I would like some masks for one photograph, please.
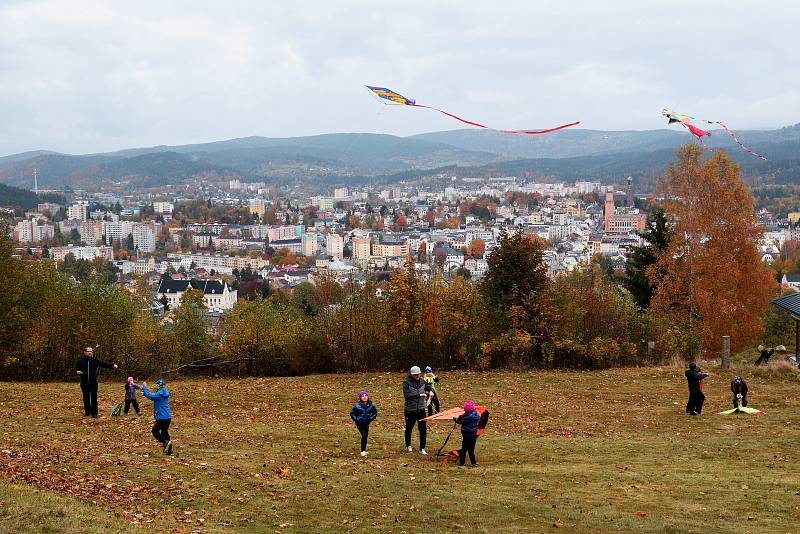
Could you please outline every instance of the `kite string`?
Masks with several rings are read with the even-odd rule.
[[[455,429],[458,424],[457,422],[454,422],[454,424],[442,446],[441,446],[437,452],[436,458],[438,459],[439,458],[442,451],[447,444]]]
[[[250,357],[246,357],[228,360],[219,360],[217,355],[196,360],[183,364],[171,369],[150,374],[145,382],[156,375],[163,375],[173,373],[185,369],[192,369],[229,364],[234,363],[239,363],[243,361],[250,361],[255,358]]]

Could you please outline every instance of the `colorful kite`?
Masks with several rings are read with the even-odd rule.
[[[686,115],[680,114],[663,108],[662,115],[668,118],[668,123],[671,124],[676,122],[680,123],[692,133],[699,143],[705,147],[711,149],[701,140],[705,136],[711,136],[711,132],[700,129],[691,122],[697,122],[709,124],[716,124],[723,128],[740,147],[744,151],[767,162],[767,160],[764,156],[750,149],[741,142],[733,131],[728,128],[723,122],[700,119]]]
[[[476,122],[470,121],[445,111],[429,106],[416,103],[416,100],[408,98],[396,92],[384,87],[366,86],[381,102],[387,105],[404,105],[429,109],[436,111],[466,124],[502,133],[513,134],[526,134],[530,135],[543,134],[559,130],[580,124],[580,121],[575,122],[543,130],[506,130],[493,128]]]
[[[439,421],[443,420],[452,421],[454,417],[459,417],[465,413],[464,409],[460,407],[457,407],[439,412],[421,420],[424,421]],[[480,418],[478,425],[477,435],[480,436],[484,434],[489,415],[485,406],[475,406],[475,411],[479,414]],[[451,436],[457,425],[457,423],[453,425],[444,442],[437,452],[436,458],[443,456],[447,458],[458,458],[458,451],[449,451],[442,455],[442,451],[447,444]]]

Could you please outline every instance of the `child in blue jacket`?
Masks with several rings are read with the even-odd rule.
[[[369,428],[369,424],[377,418],[378,414],[378,410],[366,391],[360,391],[357,395],[358,400],[351,410],[350,415],[361,435],[361,450],[360,454],[363,458],[368,454],[366,450]]]
[[[472,467],[477,467],[475,452],[475,447],[478,436],[477,434],[480,417],[475,408],[473,400],[467,400],[464,405],[464,414],[453,418],[453,421],[461,425],[462,441],[462,445],[459,452],[458,465],[464,467],[467,452],[469,455]]]
[[[172,455],[173,448],[168,431],[171,421],[171,412],[169,402],[170,393],[166,388],[166,382],[162,379],[158,379],[155,384],[159,387],[154,391],[150,392],[145,382],[142,388],[142,392],[145,397],[153,401],[154,423],[152,430],[153,435],[163,446],[165,455]]]

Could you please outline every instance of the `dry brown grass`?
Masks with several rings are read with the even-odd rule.
[[[797,532],[800,521],[800,476],[795,455],[798,441],[797,379],[782,372],[767,377],[739,363],[731,372],[714,369],[706,384],[707,404],[703,417],[685,417],[686,387],[682,368],[623,369],[598,372],[442,373],[441,395],[445,408],[471,398],[491,409],[490,429],[478,442],[479,470],[462,469],[402,452],[402,374],[339,375],[265,379],[177,381],[169,385],[173,393],[175,458],[165,458],[148,432],[149,418],[112,418],[107,415],[121,389],[118,384],[101,384],[102,417],[97,421],[80,416],[80,390],[76,384],[0,384],[0,414],[5,422],[0,441],[0,516],[10,530],[24,529],[24,507],[46,514],[72,503],[101,525],[142,524],[159,531],[338,532],[529,532],[552,531],[554,524],[573,532]],[[355,392],[364,387],[373,394],[381,414],[370,434],[370,457],[365,461],[358,456],[358,435],[347,417]],[[733,373],[745,376],[751,387],[750,405],[765,411],[766,416],[716,416],[730,404],[728,384]],[[428,450],[436,451],[452,424],[433,424]],[[30,488],[43,489],[49,500],[30,492]],[[12,483],[19,498],[7,500]]]

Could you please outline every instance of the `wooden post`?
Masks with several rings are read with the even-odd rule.
[[[722,336],[722,357],[721,366],[726,369],[730,369],[730,336]]]

